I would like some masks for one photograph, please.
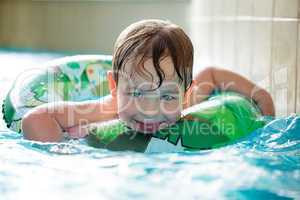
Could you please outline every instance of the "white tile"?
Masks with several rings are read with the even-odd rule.
[[[193,15],[202,16],[212,16],[212,8],[213,10],[212,6],[213,2],[212,1],[202,0],[193,0],[191,4],[191,13],[192,11]]]
[[[271,59],[271,45],[272,29],[271,22],[262,22],[258,21],[253,23],[254,32],[253,30],[254,37],[253,44],[253,58],[251,74],[252,79],[256,81],[260,81],[265,79],[270,75]]]
[[[235,56],[236,61],[235,65],[236,67],[236,71],[241,74],[251,79],[250,74],[253,61],[253,46],[254,36],[253,31],[254,31],[252,22],[247,22],[239,21],[238,23],[237,21],[236,36],[236,58]]]
[[[288,92],[287,88],[283,88],[278,90],[275,92],[275,104],[276,116],[286,116],[288,113],[288,106],[287,108],[288,102]]]
[[[253,4],[253,0],[237,0],[237,16],[253,16],[253,11],[254,9]]]
[[[233,20],[232,22],[229,22],[223,23],[223,44],[222,48],[223,54],[223,64],[226,68],[234,70],[235,68],[235,59],[236,53],[235,49],[236,41],[236,24]]]
[[[223,2],[223,15],[226,16],[236,16],[237,14],[237,0],[226,0],[224,1]]]
[[[211,55],[213,63],[212,64],[216,66],[229,69],[233,69],[234,68],[234,64],[235,58],[234,60],[235,52],[235,22],[232,20],[226,21],[225,19],[224,21],[220,20],[216,20],[212,22],[212,53]]]
[[[288,80],[286,85],[287,89],[287,94],[288,98],[287,103],[287,113],[295,112],[296,94],[295,95],[296,87],[296,67],[297,31],[297,22],[273,22],[273,29],[272,52],[272,75],[273,73],[272,90],[273,92],[277,93],[277,90],[282,90],[280,89],[284,86],[276,83],[276,79],[274,78],[275,74],[281,71],[282,69],[287,71]]]
[[[299,4],[299,0],[274,0],[275,11],[274,16],[277,17],[284,17],[297,18],[298,14]]]
[[[195,73],[204,67],[212,64],[212,31],[211,26],[212,24],[208,22],[204,22],[200,23],[194,23],[194,25],[191,34],[191,39],[194,46],[194,73]]]
[[[216,0],[210,0],[209,2],[213,3],[212,4],[212,15],[215,16],[232,17],[236,16],[237,12],[237,0],[228,0],[224,1]]]
[[[281,85],[287,85],[288,83],[288,68],[283,68],[279,69],[273,72],[273,75],[274,83],[276,86]]]
[[[273,0],[253,0],[254,2],[253,1],[254,16],[263,17],[272,17],[273,14],[272,13],[273,9],[272,11],[273,5]]]
[[[224,1],[214,0],[209,1],[211,2],[212,6],[212,16],[224,16]]]
[[[223,32],[224,28],[224,23],[219,21],[214,21],[212,24],[212,57],[213,65],[218,66],[222,66],[224,62],[223,63],[224,57],[223,50],[224,36]]]
[[[297,22],[274,22],[273,25],[273,45],[272,43],[273,48],[272,55],[273,67],[277,68],[288,67],[295,67],[296,57],[297,35]]]
[[[212,20],[212,1],[202,0],[193,0],[191,2],[189,18],[190,30],[190,36],[194,46],[194,75],[200,70],[207,66],[212,65],[212,32],[211,28]]]

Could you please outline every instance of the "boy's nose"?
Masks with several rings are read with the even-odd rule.
[[[137,107],[139,111],[145,115],[153,117],[154,116],[158,115],[160,112],[160,107],[159,100],[157,99],[150,99],[150,100],[145,98],[145,99],[142,100],[138,102],[140,104]]]
[[[148,110],[149,109],[145,110],[144,109],[143,114],[149,117],[154,117],[158,115],[159,114],[159,110],[158,109],[154,109]]]

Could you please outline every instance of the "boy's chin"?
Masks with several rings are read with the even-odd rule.
[[[153,134],[174,124],[177,121],[170,121],[169,123],[163,122],[156,124],[157,123],[153,124],[142,123],[140,122],[134,121],[130,123],[128,123],[128,125],[129,127],[134,130],[141,133],[148,134]]]
[[[149,125],[141,123],[136,123],[132,124],[131,128],[141,133],[148,134],[153,134],[160,130],[161,129],[160,126],[156,125]]]

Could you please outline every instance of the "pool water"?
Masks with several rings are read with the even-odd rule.
[[[150,153],[146,154],[133,152],[115,152],[91,147],[87,145],[85,139],[75,140],[67,140],[62,143],[43,143],[26,140],[19,134],[6,129],[1,120],[0,133],[0,200],[33,199],[104,199],[196,199],[300,199],[300,116],[291,115],[284,118],[277,119],[270,122],[264,127],[243,138],[231,145],[218,149],[195,152],[173,153]],[[21,59],[33,61],[25,67],[20,69],[26,69],[30,64],[51,59],[60,56],[55,54],[38,55],[29,53],[26,57],[23,53],[17,53],[19,63]],[[0,79],[8,88],[11,83],[14,73],[8,70],[6,76],[1,75]],[[10,52],[5,52],[6,61],[14,67],[12,59],[17,55],[7,56]],[[4,53],[0,51],[0,58],[3,58]],[[5,93],[1,93],[0,100],[4,97]]]
[[[114,152],[95,148],[87,146],[84,139],[78,140],[70,140],[63,143],[42,143],[25,140],[17,133],[6,131],[0,132],[0,183],[1,199],[51,199],[55,198],[64,199],[153,199],[157,198],[192,199],[300,199],[300,117],[293,115],[286,118],[278,119],[271,122],[263,128],[242,139],[234,144],[219,149],[196,152],[176,153],[160,153],[146,154],[131,152]]]

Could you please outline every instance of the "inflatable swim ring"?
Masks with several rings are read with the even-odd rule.
[[[261,120],[260,112],[256,105],[241,95],[233,92],[215,92],[204,102],[187,109],[183,111],[181,119],[175,124],[161,130],[153,134],[143,134],[129,128],[122,122],[118,120],[113,120],[108,122],[89,124],[89,134],[86,141],[91,146],[113,150],[132,150],[140,152],[160,152],[194,150],[210,149],[220,147],[235,141],[244,136],[263,126],[265,121]],[[111,69],[111,56],[98,56],[74,56],[61,59],[55,60],[46,64],[39,70],[17,79],[5,99],[3,105],[3,116],[8,128],[14,131],[21,132],[20,124],[22,117],[28,111],[34,107],[48,102],[65,100],[66,101],[81,101],[101,98],[109,93],[106,77],[107,70]]]
[[[21,132],[21,120],[25,113],[34,107],[49,102],[65,100],[63,101],[79,101],[95,99],[105,96],[109,93],[106,77],[107,70],[111,69],[112,61],[112,56],[92,55],[81,55],[79,56],[72,56],[54,60],[22,73],[18,76],[3,102],[2,109],[4,121],[5,121],[8,128],[17,132]]]
[[[260,113],[258,108],[246,98],[234,92],[214,92],[205,102],[198,104],[183,111],[183,116],[177,123],[166,128],[162,129],[154,134],[147,134],[139,133],[129,128],[122,122],[118,120],[97,124],[93,124],[89,125],[88,143],[92,146],[116,151],[131,150],[141,152],[172,152],[211,149],[227,145],[263,126],[265,122]]]

